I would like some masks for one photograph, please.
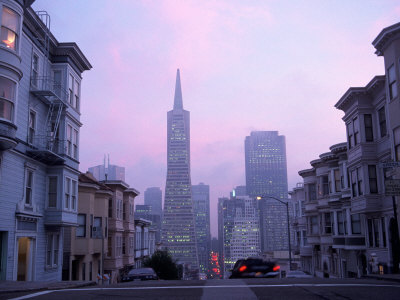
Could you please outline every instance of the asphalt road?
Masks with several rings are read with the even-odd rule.
[[[196,300],[213,299],[222,300],[251,299],[277,299],[281,300],[292,299],[368,299],[380,299],[384,300],[395,299],[400,299],[400,283],[360,279],[336,280],[332,279],[233,279],[228,280],[186,281],[167,281],[133,282],[101,287],[97,286],[85,288],[52,291],[48,290],[35,293],[26,293],[22,292],[17,294],[1,295],[3,299],[83,299],[87,300],[92,299],[172,299]]]

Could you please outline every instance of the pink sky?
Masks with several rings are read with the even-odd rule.
[[[36,0],[33,6],[35,10],[47,10],[51,16],[51,30],[60,42],[75,41],[93,65],[93,69],[83,74],[80,151],[81,171],[101,163],[105,153],[110,154],[111,163],[126,167],[126,182],[143,193],[149,186],[158,186],[164,189],[166,172],[166,112],[172,109],[176,69],[180,67],[184,108],[191,112],[191,164],[193,185],[201,182],[210,185],[212,235],[217,236],[217,197],[227,196],[232,188],[245,183],[244,160],[244,138],[253,130],[275,130],[286,136],[289,190],[301,181],[297,171],[310,167],[309,163],[334,144],[345,141],[345,128],[341,118],[343,114],[332,107],[350,86],[365,86],[375,74],[383,74],[383,60],[375,55],[371,43],[382,28],[400,21],[400,3],[394,0],[326,1],[317,0],[301,1],[251,1],[229,0],[192,1],[100,0],[70,1]],[[136,203],[144,202],[141,194]]]

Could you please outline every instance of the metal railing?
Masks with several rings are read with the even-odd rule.
[[[67,145],[66,140],[53,139],[49,137],[45,136],[40,136],[36,135],[31,139],[32,145],[32,146],[38,150],[45,150],[50,151],[57,154],[66,154],[67,152]]]
[[[48,76],[31,76],[31,77],[30,83],[31,91],[42,92],[48,92],[50,97],[51,96],[55,96],[60,100],[65,103],[67,103],[69,94],[68,92],[60,82],[57,82],[52,78]]]

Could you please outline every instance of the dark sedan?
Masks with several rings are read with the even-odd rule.
[[[257,258],[250,258],[246,259],[241,259],[236,262],[231,274],[230,278],[244,278],[277,277],[279,274],[280,266],[273,262],[267,261]]]
[[[138,280],[158,280],[158,277],[154,270],[151,268],[137,268],[139,269],[134,269],[130,270],[127,274],[122,277],[122,281],[124,282]]]

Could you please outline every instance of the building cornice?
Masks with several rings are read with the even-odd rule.
[[[383,29],[374,40],[372,43],[376,50],[375,54],[378,56],[382,56],[389,43],[392,42],[395,38],[400,32],[400,22]]]

